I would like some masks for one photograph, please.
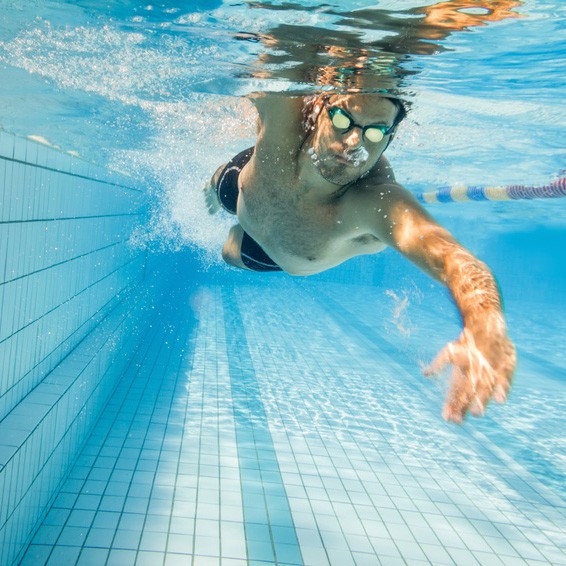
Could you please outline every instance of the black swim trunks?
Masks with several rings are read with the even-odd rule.
[[[223,208],[232,214],[236,214],[237,210],[238,192],[238,177],[244,166],[248,163],[252,156],[254,151],[253,146],[241,152],[232,159],[226,166],[221,174],[216,187],[218,198]],[[244,231],[241,247],[241,258],[245,266],[254,271],[282,271],[282,269],[270,258],[256,241]]]
[[[219,200],[224,209],[232,214],[236,214],[237,209],[238,191],[238,177],[244,167],[250,160],[255,149],[252,147],[241,152],[237,155],[226,165],[219,178],[216,189]]]

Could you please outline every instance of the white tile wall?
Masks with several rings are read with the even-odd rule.
[[[145,254],[128,246],[129,233],[144,213],[145,195],[133,181],[48,147],[0,131],[0,564],[10,564],[18,556],[50,503],[107,399],[128,359],[121,348],[143,325],[138,286],[144,275]]]

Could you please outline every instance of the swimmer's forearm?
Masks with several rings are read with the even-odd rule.
[[[487,265],[478,259],[463,247],[456,245],[444,259],[441,279],[447,286],[461,314],[465,326],[473,325],[478,322],[483,322],[486,316],[500,315],[502,310],[501,296],[494,277]]]
[[[486,317],[496,317],[503,324],[501,296],[494,277],[487,265],[476,258],[463,247],[454,251],[445,261],[445,282],[451,293],[461,313],[465,327],[481,321],[483,323]]]
[[[449,247],[442,258],[435,257],[441,266],[440,279],[447,285],[462,316],[463,330],[458,339],[447,344],[440,352],[430,366],[425,369],[425,375],[437,375],[448,363],[454,367],[443,413],[445,420],[461,423],[468,411],[476,416],[482,415],[491,398],[502,404],[507,397],[516,363],[516,354],[514,346],[507,334],[506,322],[502,310],[502,303],[495,279],[486,265],[457,243],[446,242]]]
[[[473,325],[480,316],[483,321],[488,313],[502,319],[501,315],[502,305],[498,288],[490,269],[457,241],[450,232],[436,222],[408,191],[396,184],[382,184],[377,190],[379,197],[376,202],[377,212],[375,223],[376,235],[387,244],[393,247],[435,279],[447,286],[462,316],[465,325]]]
[[[472,325],[480,320],[484,320],[486,315],[500,314],[502,310],[502,303],[500,294],[494,277],[487,265],[478,259],[470,252],[453,239],[449,232],[439,226],[431,226],[417,238],[417,251],[413,252],[413,261],[425,269],[429,274],[443,283],[447,286],[462,316],[464,325]]]
[[[446,285],[450,291],[461,313],[465,323],[470,323],[482,313],[500,313],[502,308],[500,294],[494,278],[488,266],[481,261],[454,239],[451,233],[436,222],[407,192],[390,184],[383,191],[385,196],[392,195],[391,200],[383,198],[383,207],[388,215],[386,221],[381,224],[381,232],[379,236],[382,240],[391,245],[435,279]]]

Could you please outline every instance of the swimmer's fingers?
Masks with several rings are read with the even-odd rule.
[[[443,417],[447,420],[457,423],[461,423],[466,413],[476,400],[477,394],[475,383],[471,375],[471,369],[474,364],[473,357],[466,346],[465,336],[464,332],[459,340],[448,344],[438,355],[425,371],[425,375],[432,375],[438,373],[449,363],[453,366],[447,398],[443,411]]]
[[[204,185],[203,189],[205,200],[210,215],[212,215],[219,211],[221,207],[221,203],[218,195],[217,188],[221,176],[227,165],[228,164],[222,164],[216,171],[210,180]]]
[[[220,202],[214,185],[211,180],[203,186],[203,190],[206,204],[209,214],[214,215],[220,208]]]
[[[438,374],[449,364],[453,366],[453,369],[450,381],[450,387],[445,405],[443,411],[443,416],[446,420],[461,423],[465,414],[473,399],[473,387],[470,387],[467,368],[469,364],[460,340],[448,344],[444,347],[432,362],[423,371],[425,375],[429,377]]]
[[[488,403],[491,398],[495,384],[495,372],[493,368],[480,351],[474,348],[468,349],[463,344],[462,356],[466,356],[466,361],[456,366],[444,408],[444,419],[458,423],[462,422],[468,411],[476,417],[482,416]],[[463,378],[457,375],[458,371]]]
[[[466,413],[471,405],[475,395],[469,379],[459,367],[454,367],[450,383],[450,387],[442,413],[444,419],[459,424],[462,422]]]
[[[438,374],[450,363],[452,363],[453,349],[455,343],[451,342],[444,347],[430,364],[423,369],[423,374],[428,377],[434,376]]]
[[[475,416],[480,416],[484,414],[485,408],[492,397],[499,403],[505,402],[509,390],[516,361],[515,349],[512,343],[505,334],[493,337],[486,343],[482,344],[482,349],[478,348],[473,334],[469,329],[465,329],[458,341],[448,344],[441,352],[427,370],[427,374],[436,373],[449,363],[453,365],[454,369],[452,374],[443,415],[446,420],[461,423],[468,411]]]
[[[514,346],[504,331],[497,335],[492,335],[488,341],[482,341],[481,348],[477,345],[472,334],[464,332],[466,339],[466,346],[470,353],[469,377],[475,388],[475,393],[469,411],[475,416],[482,416],[486,406],[492,398],[498,403],[504,403],[507,398],[516,364],[516,354]]]

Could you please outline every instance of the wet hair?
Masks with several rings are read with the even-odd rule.
[[[306,132],[310,134],[314,131],[318,117],[323,107],[325,102],[330,96],[328,93],[323,94],[313,95],[305,98],[305,102],[302,109],[303,121],[303,125]],[[406,116],[406,110],[404,105],[400,99],[393,97],[384,96],[382,97],[392,102],[398,110],[392,125],[394,130],[398,125]]]

